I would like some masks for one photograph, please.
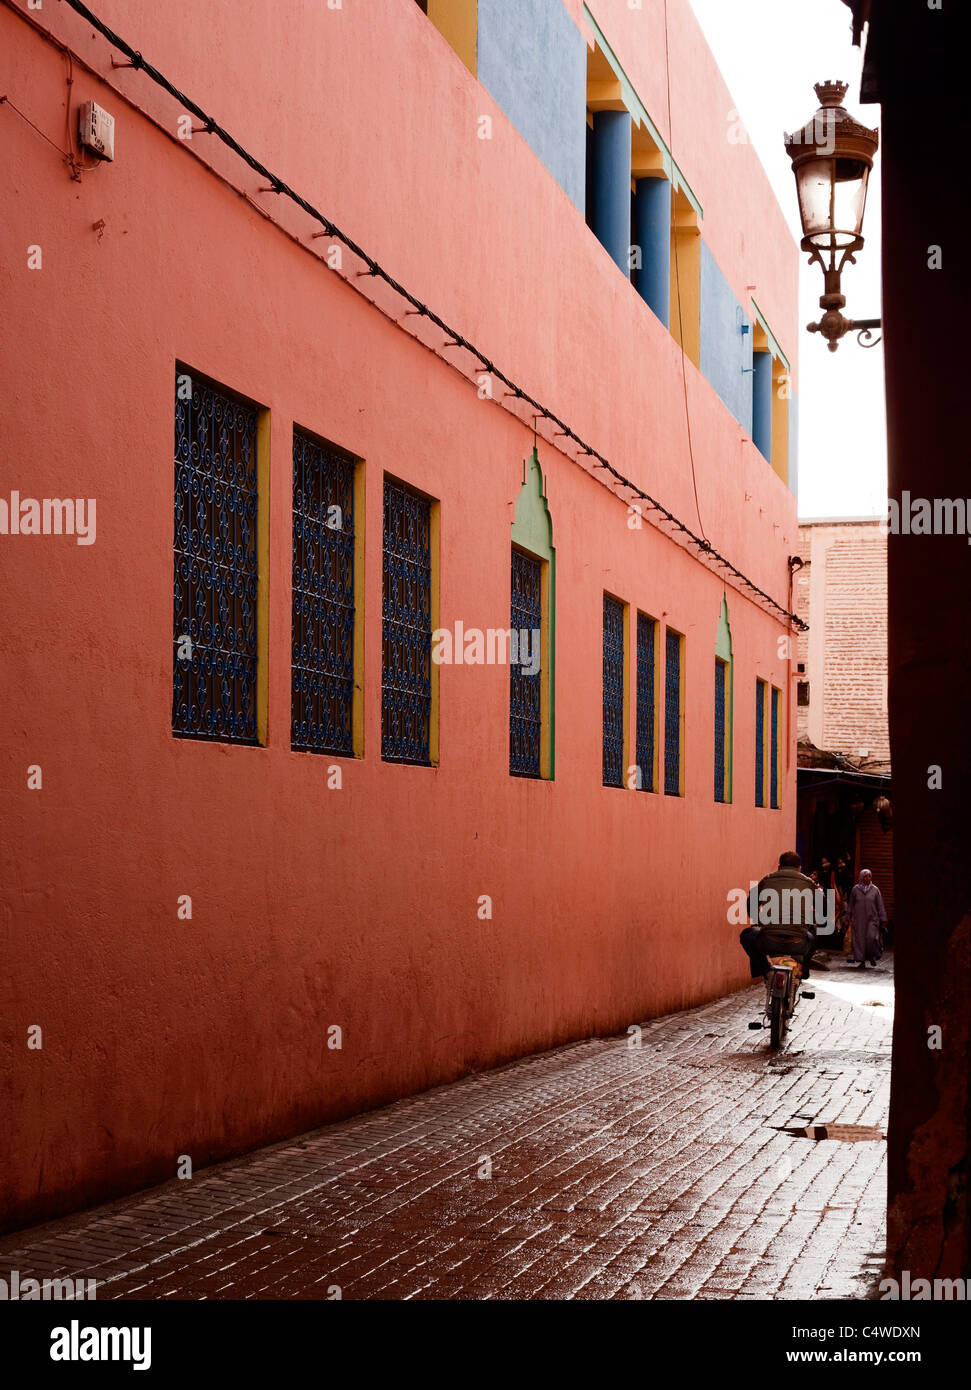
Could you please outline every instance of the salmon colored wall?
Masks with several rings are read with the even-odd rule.
[[[441,498],[441,624],[508,624],[510,523],[531,434],[314,260],[308,226],[202,136],[187,148],[173,137],[177,107],[132,70],[110,71],[108,48],[62,6],[40,14],[119,87],[114,93],[75,62],[72,104],[93,96],[116,115],[116,162],[72,182],[54,149],[2,106],[4,373],[0,495],[97,498],[97,541],[0,536],[4,708],[2,915],[10,1001],[3,1007],[4,1223],[21,1224],[173,1175],[180,1153],[198,1164],[573,1037],[622,1031],[631,1022],[740,987],[748,977],[724,901],[794,840],[794,749],[780,813],[753,808],[755,674],[787,687],[778,621],[728,588],[735,661],[734,806],[713,799],[713,662],[723,583],[651,525],[631,532],[623,503],[541,440],[557,557],[556,783],[509,777],[507,668],[441,668],[441,765],[434,771],[380,761],[382,471]],[[409,0],[334,11],[298,3],[283,26],[277,6],[247,0],[218,22],[179,2],[163,10],[99,0],[102,15],[418,292],[688,522],[694,521],[678,358],[670,339],[595,243],[561,191],[505,128],[484,148],[458,128],[489,101]],[[173,375],[177,358],[271,410],[269,746],[252,749],[172,738]],[[365,756],[359,761],[291,753],[289,743],[291,426],[294,420],[366,459]],[[601,595],[605,588],[687,634],[686,797],[680,800],[601,787]],[[704,380],[688,365],[699,496],[711,540],[783,602],[796,505]],[[0,7],[8,95],[52,140],[63,141],[66,60],[21,19]],[[299,245],[206,168],[202,152],[302,239]],[[43,766],[43,791],[26,790],[27,765]],[[477,920],[478,895],[492,895],[493,921]],[[43,1026],[43,1050],[26,1050],[29,1025]],[[43,270],[27,271],[27,246],[42,246]],[[165,117],[161,131],[118,93]],[[177,920],[178,895],[192,895],[193,920]],[[328,1025],[343,1028],[343,1051],[326,1048]],[[327,790],[329,764],[343,767],[343,790]]]

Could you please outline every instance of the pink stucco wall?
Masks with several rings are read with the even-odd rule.
[[[724,910],[726,890],[759,874],[794,837],[794,761],[788,748],[782,811],[753,807],[754,677],[788,687],[779,622],[729,587],[735,658],[734,805],[712,804],[712,662],[723,583],[656,529],[628,530],[626,508],[574,463],[540,442],[557,552],[556,782],[509,777],[507,668],[441,668],[441,765],[434,770],[381,763],[381,477],[386,470],[442,500],[441,624],[490,627],[509,621],[509,524],[532,435],[318,262],[310,226],[206,136],[177,140],[178,106],[131,69],[111,70],[107,45],[62,5],[34,14],[76,52],[72,105],[93,95],[116,116],[116,161],[73,182],[56,152],[9,110],[4,113],[2,297],[4,301],[3,493],[97,498],[97,543],[81,548],[67,537],[1,537],[5,715],[0,750],[4,825],[0,910],[5,940],[3,1221],[21,1223],[173,1175],[180,1153],[202,1162],[574,1036],[622,1031],[631,1022],[739,987],[748,975]],[[678,352],[570,204],[410,0],[324,6],[243,0],[230,8],[99,0],[99,13],[410,287],[689,524],[696,523]],[[269,739],[264,749],[181,741],[171,736],[173,372],[178,358],[271,410]],[[365,459],[365,757],[357,762],[289,751],[291,424],[297,421]],[[643,795],[601,787],[601,595],[605,588],[687,634],[686,798]],[[795,501],[689,362],[688,385],[698,491],[710,539],[782,603],[796,534]],[[742,288],[761,247],[760,302],[775,322],[795,324],[795,254],[771,241],[769,188],[742,146],[732,176],[717,167],[727,152],[706,140],[707,105],[685,103],[683,168],[702,198],[724,268]],[[0,14],[6,93],[53,141],[64,141],[66,57],[5,7]],[[744,217],[719,205],[731,182],[745,186]],[[475,139],[476,115],[495,115],[494,140]],[[327,766],[342,764],[343,790],[327,790]],[[193,920],[177,920],[178,895],[192,895]],[[43,790],[26,790],[30,764],[43,767]],[[343,1050],[327,1049],[328,1025],[342,1026]],[[477,919],[480,894],[493,897],[493,921]],[[43,1026],[43,1050],[25,1046],[31,1024]],[[43,269],[27,270],[27,247],[42,247]],[[745,255],[731,251],[740,219],[746,227]]]

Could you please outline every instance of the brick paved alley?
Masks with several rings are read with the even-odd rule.
[[[888,1105],[892,995],[891,963],[862,975],[841,965],[816,976],[817,998],[800,1005],[786,1052],[772,1056],[764,1034],[745,1028],[759,1014],[761,993],[754,989],[643,1025],[642,1033],[583,1041],[433,1090],[65,1221],[6,1237],[0,1244],[0,1273],[39,1278],[70,1275],[98,1280],[98,1298],[592,1299],[865,1298],[881,1263],[885,1203],[884,1142],[815,1142],[778,1133],[773,1127],[827,1120],[885,1126]]]

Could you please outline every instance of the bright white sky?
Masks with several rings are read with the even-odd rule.
[[[748,133],[796,237],[801,237],[794,181],[782,134],[800,128],[818,109],[813,83],[830,78],[850,83],[844,106],[870,127],[880,125],[880,106],[858,103],[862,52],[851,43],[851,10],[839,0],[690,0]],[[830,353],[820,335],[806,332],[805,325],[821,316],[822,272],[801,254],[800,294],[798,495],[800,517],[886,516],[886,444],[882,345],[863,349],[852,333],[843,338],[837,353]],[[880,151],[870,178],[863,231],[867,242],[854,265],[846,266],[842,283],[847,318],[880,317]]]

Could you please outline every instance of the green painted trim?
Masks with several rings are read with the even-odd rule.
[[[766,333],[772,355],[781,360],[787,372],[791,369],[789,361],[778,342],[754,299],[751,302],[755,318]]]
[[[532,454],[523,464],[523,482],[515,504],[515,519],[511,527],[511,539],[514,544],[549,565],[548,610],[550,660],[547,675],[547,691],[549,714],[549,781],[555,777],[555,549],[553,545],[553,530],[537,448],[534,443]]]
[[[733,703],[734,695],[733,646],[728,613],[727,596],[724,592],[718,626],[715,651],[717,657],[726,662],[728,668],[727,677],[726,723],[728,731],[726,765],[726,803],[733,802]]]
[[[733,660],[732,641],[727,604],[727,597],[724,593],[720,612],[716,642],[715,654],[730,664]]]
[[[664,171],[675,191],[683,191],[699,218],[703,218],[703,209],[668,147],[662,138],[621,65],[588,7],[584,4],[584,17],[594,32],[597,41],[621,85],[622,98],[627,108],[637,123],[646,127],[652,139],[661,151]]]

